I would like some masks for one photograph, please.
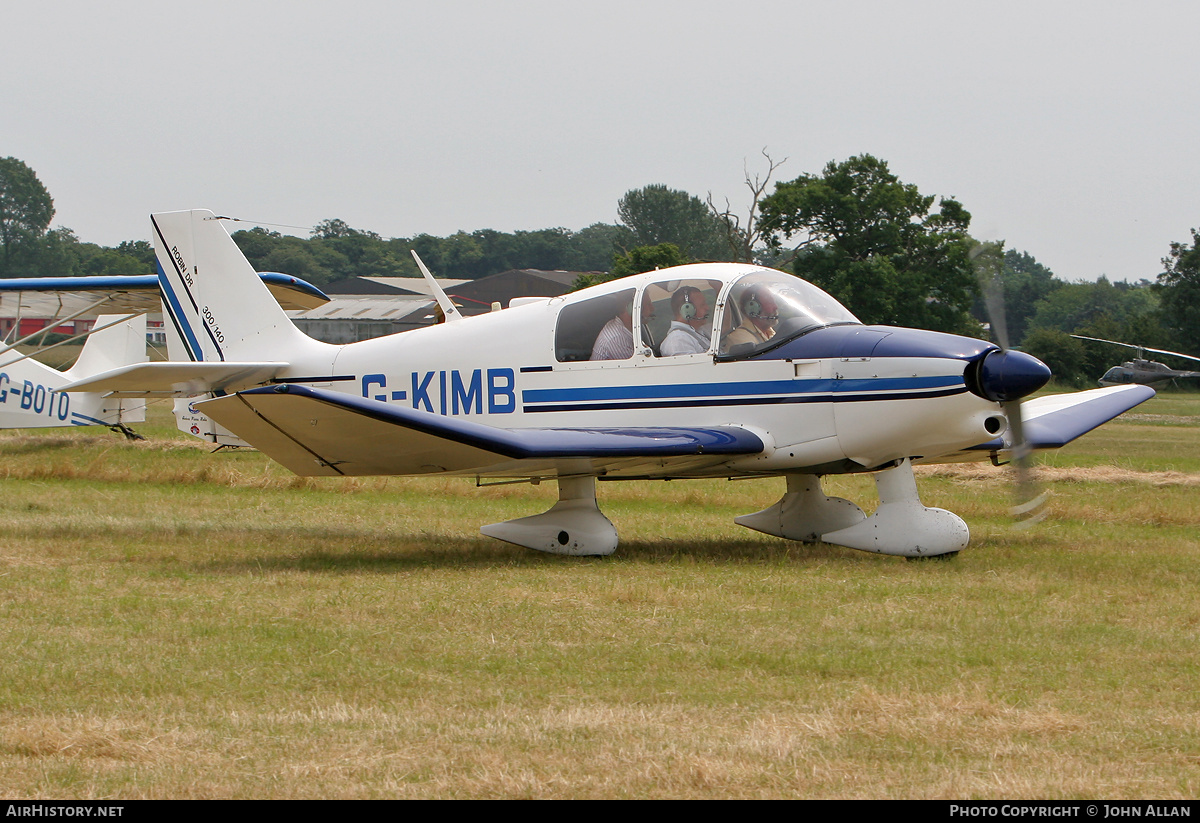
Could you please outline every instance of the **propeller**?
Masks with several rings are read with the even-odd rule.
[[[973,263],[993,335],[1001,350],[987,355],[980,367],[979,386],[988,398],[1001,404],[1009,425],[1008,435],[1010,460],[1015,476],[1014,503],[1011,510],[1020,527],[1028,527],[1044,518],[1045,493],[1040,491],[1033,473],[1032,448],[1025,436],[1021,399],[1045,385],[1051,375],[1049,369],[1033,356],[1010,349],[1004,297],[1002,243],[977,244],[968,254]]]

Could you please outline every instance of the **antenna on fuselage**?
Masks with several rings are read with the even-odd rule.
[[[457,308],[436,281],[415,250],[409,250],[428,284],[447,321],[458,320],[463,317]]]

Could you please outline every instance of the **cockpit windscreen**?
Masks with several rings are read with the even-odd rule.
[[[747,274],[737,280],[728,293],[722,325],[724,331],[719,348],[720,355],[735,357],[751,355],[769,348],[814,329],[832,325],[859,324],[859,320],[829,294],[801,279],[779,272],[765,270]]]

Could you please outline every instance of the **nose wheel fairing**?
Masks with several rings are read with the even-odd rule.
[[[777,504],[761,512],[736,518],[736,523],[761,532],[795,540],[824,542],[870,552],[910,557],[934,556],[956,552],[967,546],[970,532],[965,522],[956,515],[943,509],[925,507],[920,501],[910,461],[905,459],[896,466],[873,475],[881,503],[868,518],[857,505],[841,498],[828,497],[821,490],[818,477],[810,475],[788,475],[788,491]]]
[[[866,515],[855,503],[844,499],[826,496],[821,488],[819,478],[814,475],[787,475],[787,493],[774,505],[757,513],[735,517],[736,524],[764,533],[793,540],[812,542],[820,540],[822,534],[850,528],[866,519]]]
[[[823,534],[821,539],[825,542],[866,551],[910,557],[934,556],[956,552],[966,547],[969,541],[969,528],[960,517],[944,509],[925,507],[920,500],[910,461],[906,458],[895,467],[875,474],[874,478],[881,503],[872,515],[856,525],[837,531]]]

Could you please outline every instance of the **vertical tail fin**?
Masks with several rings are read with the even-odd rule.
[[[146,361],[145,315],[122,320],[120,316],[101,315],[95,323],[101,330],[90,335],[71,369],[61,372],[28,357],[0,368],[0,428],[41,428],[94,425],[112,425],[141,422],[145,420],[145,401],[140,399],[120,399],[97,392],[60,392],[59,388],[71,382],[111,369]]]
[[[296,329],[213,212],[203,210],[151,214],[158,274],[167,318],[177,332],[190,360],[204,361],[284,359],[305,336]]]
[[[148,361],[146,346],[146,318],[144,314],[122,320],[122,315],[99,315],[94,327],[99,329],[88,336],[74,365],[63,373],[68,382],[82,379],[119,367]]]
[[[147,362],[146,315],[140,315],[120,321],[120,315],[99,315],[94,326],[100,330],[89,335],[74,365],[63,374],[70,380],[78,380],[123,366]],[[119,398],[97,393],[81,393],[76,395],[72,415],[75,424],[95,421],[109,425],[116,424],[120,425],[145,422],[146,400],[139,398]]]

